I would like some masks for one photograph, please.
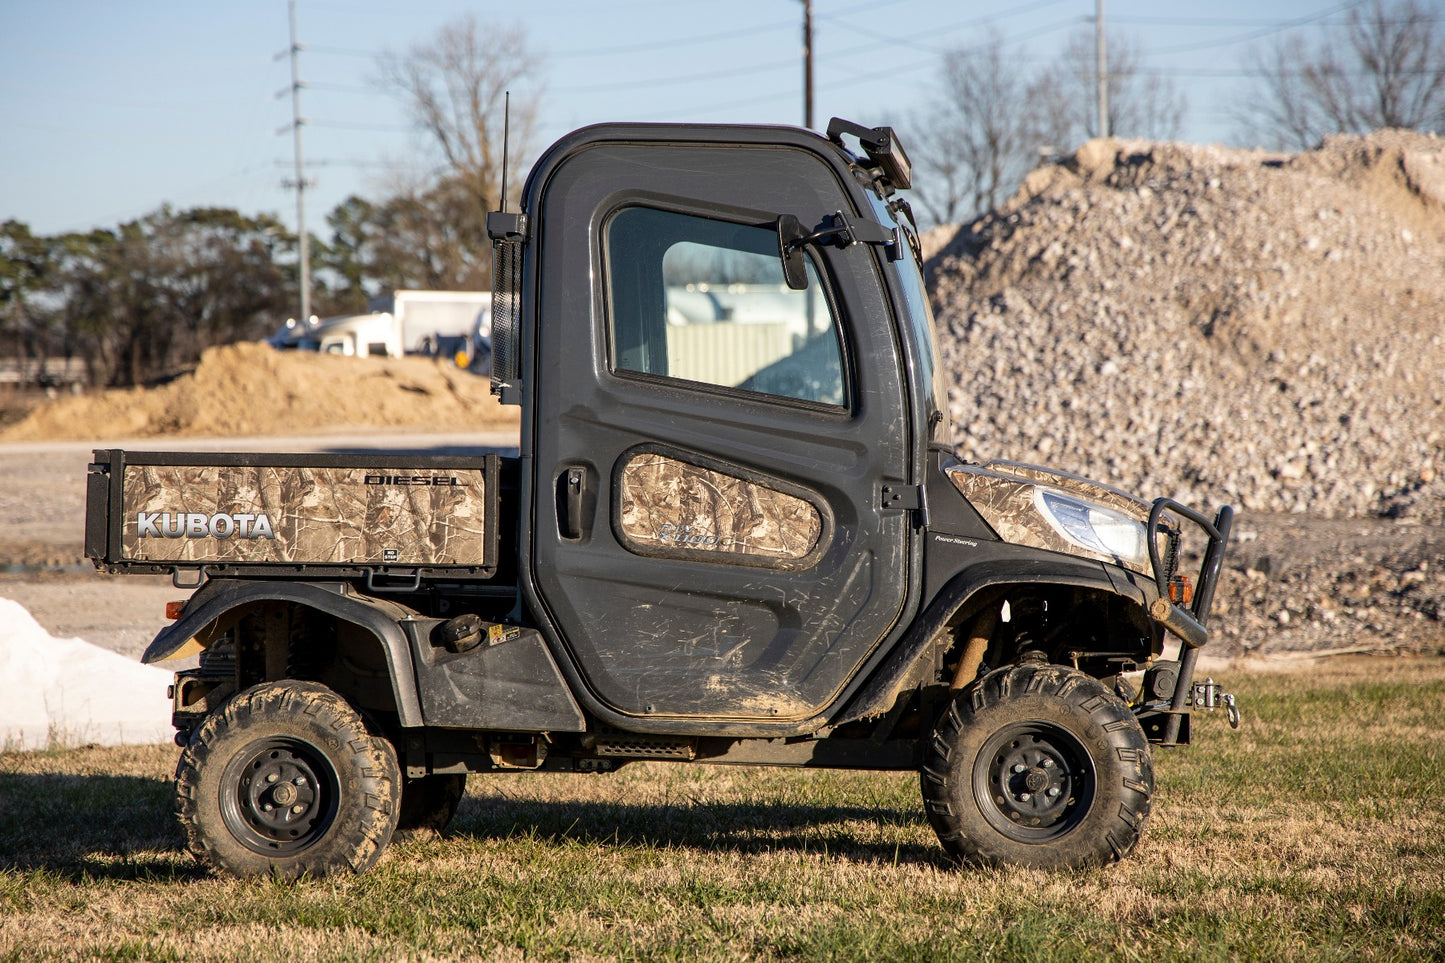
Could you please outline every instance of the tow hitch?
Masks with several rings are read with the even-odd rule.
[[[1229,724],[1234,730],[1239,728],[1241,717],[1233,694],[1221,692],[1221,686],[1208,677],[1204,682],[1193,682],[1191,700],[1193,706],[1208,709],[1212,711],[1222,705],[1225,709]]]

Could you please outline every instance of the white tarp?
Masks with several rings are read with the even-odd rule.
[[[172,672],[140,663],[77,638],[55,638],[42,628],[21,604],[0,597],[0,749],[43,749],[53,745],[168,743],[173,737],[167,688],[172,680]]]

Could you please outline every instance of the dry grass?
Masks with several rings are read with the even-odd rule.
[[[208,877],[184,854],[168,814],[173,747],[0,755],[0,959],[252,959],[282,952],[290,959],[842,960],[1319,959],[1415,960],[1445,958],[1445,745],[1445,659],[1374,659],[1326,661],[1297,673],[1240,674],[1230,680],[1246,712],[1244,728],[1232,734],[1219,716],[1198,718],[1196,747],[1158,755],[1159,793],[1150,832],[1134,857],[1108,870],[1073,873],[959,870],[946,863],[923,817],[914,776],[638,765],[609,776],[477,776],[449,834],[400,842],[368,875],[294,884]]]

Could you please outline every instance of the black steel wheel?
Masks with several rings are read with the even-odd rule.
[[[975,864],[1062,868],[1102,864],[1120,859],[1137,845],[1150,809],[1153,789],[1152,759],[1147,739],[1128,706],[1096,679],[1060,665],[1026,664],[991,672],[960,694],[939,721],[924,754],[920,783],[928,815],[946,850],[956,859]]]
[[[1037,844],[1060,838],[1074,829],[1088,812],[1094,795],[1094,769],[1086,749],[1066,728],[1038,721],[1005,726],[987,742],[975,760],[972,775],[974,796],[985,820],[1000,833],[1014,840]]]
[[[314,682],[276,682],[260,685],[238,694],[204,720],[182,754],[177,771],[177,813],[193,854],[216,869],[238,875],[270,874],[285,878],[324,875],[344,869],[362,872],[378,859],[396,829],[401,778],[395,751],[387,739],[370,734],[360,716],[338,694]]]
[[[432,774],[416,778],[406,779],[403,785],[397,833],[442,832],[450,823],[465,792],[466,778],[465,774]]]
[[[222,821],[235,839],[248,848],[263,855],[301,852],[324,836],[336,819],[340,790],[336,776],[318,750],[307,742],[291,738],[261,738],[232,756],[220,783]]]

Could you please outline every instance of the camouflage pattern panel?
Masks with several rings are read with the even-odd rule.
[[[129,465],[124,467],[121,560],[138,562],[482,566],[487,547],[486,474],[477,468],[416,471],[359,468]]]
[[[945,469],[950,481],[1004,541],[1014,544],[1091,558],[1116,564],[1145,575],[1152,575],[1148,563],[1137,565],[1106,554],[1089,550],[1066,539],[1045,520],[1035,502],[1035,493],[1045,479],[1054,483],[1043,486],[1088,498],[1088,491],[1074,484],[1062,484],[1070,479],[1040,470],[1039,481],[1030,480],[1015,471],[1016,466],[1009,464],[1001,472],[992,466],[962,465]],[[1140,505],[1144,506],[1141,521],[1148,517],[1148,505],[1130,498],[1128,511],[1114,499],[1097,498],[1099,502],[1137,518]]]
[[[1038,485],[1058,489],[1111,508],[1143,523],[1147,523],[1153,507],[1151,503],[1114,487],[1070,473],[1009,461],[992,461],[983,466],[982,470],[1008,476],[1015,476]],[[1160,517],[1159,550],[1162,557],[1168,554],[1170,540],[1179,537],[1182,522],[1175,516],[1165,512]],[[1140,567],[1126,565],[1130,568],[1151,574]]]
[[[1016,476],[1026,481],[1070,492],[1086,499],[1111,508],[1142,521],[1147,521],[1152,506],[1147,502],[1114,487],[1070,473],[1057,471],[1028,464],[1006,461],[992,461],[983,465],[983,470],[1002,475]]]
[[[811,567],[827,543],[823,535],[832,525],[819,506],[799,493],[783,491],[781,482],[749,479],[712,466],[652,451],[636,451],[624,456],[615,475],[614,528],[623,546],[639,555],[698,559],[796,570]]]

